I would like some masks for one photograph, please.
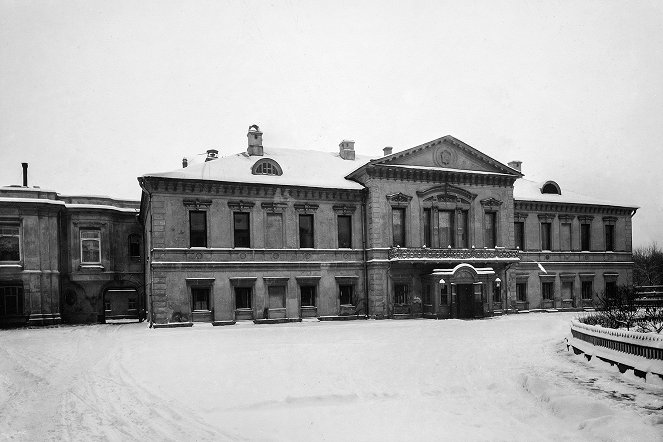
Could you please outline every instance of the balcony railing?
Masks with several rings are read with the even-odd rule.
[[[466,261],[472,261],[483,262],[487,261],[510,262],[516,262],[520,261],[519,251],[512,249],[452,249],[448,248],[444,249],[426,248],[406,248],[397,247],[389,249],[388,258],[393,261]]]

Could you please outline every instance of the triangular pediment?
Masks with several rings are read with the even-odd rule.
[[[451,136],[446,136],[412,148],[386,156],[373,162],[374,165],[396,166],[451,169],[485,173],[505,174],[522,177],[521,173]]]

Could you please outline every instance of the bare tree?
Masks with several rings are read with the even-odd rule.
[[[651,246],[637,248],[633,251],[634,273],[633,278],[635,286],[642,286],[663,285],[663,252],[655,242]]]

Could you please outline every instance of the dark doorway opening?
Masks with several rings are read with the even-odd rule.
[[[474,318],[474,288],[473,284],[460,284],[456,286],[457,296],[457,302],[458,318],[465,319]]]

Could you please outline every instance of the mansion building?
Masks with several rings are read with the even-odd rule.
[[[342,141],[337,152],[263,147],[263,134],[256,125],[249,127],[247,149],[225,157],[210,149],[205,160],[168,172],[146,174],[138,179],[142,193],[141,202],[89,196],[75,198],[28,186],[25,164],[23,185],[0,187],[0,325],[99,322],[112,318],[147,318],[154,327],[189,326],[199,321],[223,325],[246,319],[261,322],[297,321],[307,317],[325,319],[380,318],[476,318],[517,311],[582,309],[593,306],[600,294],[616,292],[617,285],[632,285],[632,217],[638,208],[594,199],[566,190],[553,181],[536,182],[525,179],[518,160],[504,164],[449,135],[396,153],[385,147],[383,157],[373,158],[356,154],[353,141]]]
[[[262,133],[256,125],[249,127],[247,150],[220,158],[217,150],[210,150],[205,161],[169,172],[144,175],[138,180],[143,191],[139,219],[144,226],[147,309],[155,326],[188,325],[200,321],[223,325],[240,320],[283,321],[305,318],[393,317],[474,318],[514,311],[538,309],[580,309],[593,306],[598,294],[615,292],[617,285],[632,284],[631,219],[637,208],[597,200],[567,191],[553,181],[533,182],[523,178],[520,161],[503,164],[449,135],[394,154],[389,147],[379,159],[356,154],[353,141],[342,141],[336,153],[263,147]]]

